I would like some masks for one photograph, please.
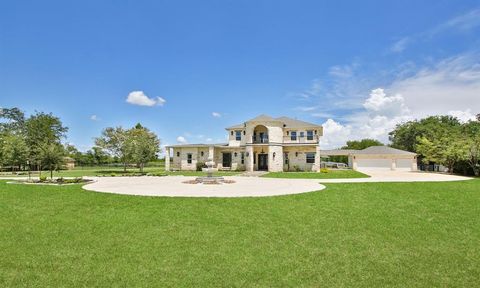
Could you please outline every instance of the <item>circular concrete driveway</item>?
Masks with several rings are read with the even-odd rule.
[[[87,177],[96,180],[96,182],[82,186],[86,190],[110,193],[131,195],[154,196],[183,197],[260,197],[296,194],[321,190],[326,187],[318,183],[318,179],[284,179],[253,177],[245,177],[237,176],[225,177],[225,179],[236,181],[232,184],[211,185],[197,184],[185,184],[184,181],[196,179],[196,177],[175,176],[153,177],[146,176],[142,177]]]

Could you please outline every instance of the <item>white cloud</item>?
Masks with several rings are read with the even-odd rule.
[[[448,112],[448,115],[458,118],[460,121],[464,123],[470,121],[476,120],[476,115],[472,114],[472,113],[470,109],[468,109],[464,111],[458,110],[453,110]]]
[[[332,119],[328,119],[325,123],[322,124],[323,128],[323,132],[324,136],[321,139],[320,144],[323,149],[328,149],[339,148],[345,145],[346,141],[351,139],[352,134],[352,130],[351,126],[341,124],[337,122]]]
[[[475,28],[479,26],[480,26],[480,9],[474,9],[451,19],[442,25],[441,25],[435,30],[441,30],[447,28],[454,28],[465,31],[474,29]]]
[[[401,95],[388,96],[381,87],[371,91],[369,97],[365,99],[363,104],[364,110],[355,112],[344,118],[344,123],[338,122],[330,118],[322,125],[324,128],[324,135],[321,139],[321,145],[323,149],[327,149],[338,148],[345,145],[346,141],[351,140],[357,140],[365,138],[371,138],[376,139],[384,143],[388,143],[388,133],[394,129],[397,124],[413,119],[408,108],[405,104]]]
[[[212,116],[216,118],[219,118],[223,116],[218,112],[212,112]]]
[[[401,94],[404,99],[405,105],[409,107],[413,115],[417,118],[433,115],[446,114],[450,111],[455,110],[459,110],[463,111],[470,109],[475,112],[480,111],[480,57],[479,53],[468,53],[445,59],[430,67],[426,67],[421,69],[412,76],[394,81],[386,90],[394,94]]]
[[[402,115],[408,113],[408,108],[405,106],[404,99],[399,93],[393,96],[387,96],[382,88],[378,88],[371,91],[370,96],[363,104],[363,107],[368,111],[374,114],[379,115],[391,116]]]
[[[404,37],[394,43],[390,48],[391,51],[395,53],[399,53],[404,51],[409,43],[411,41],[409,37]]]
[[[100,117],[99,119],[97,115],[91,115],[90,118],[90,120],[95,121],[99,121],[100,119]]]
[[[206,141],[207,142],[211,142],[214,140],[211,138],[206,138],[205,142]]]
[[[326,118],[333,117],[331,113],[323,112],[317,112],[310,114],[312,117],[321,118]]]
[[[305,112],[317,110],[316,109],[319,107],[315,106],[305,106],[307,107],[299,106],[301,107],[296,107],[294,110]]]
[[[178,136],[176,139],[177,142],[181,144],[186,144],[187,142],[186,138],[182,136]]]
[[[135,105],[152,107],[153,106],[162,106],[165,104],[166,100],[161,97],[151,98],[146,95],[145,95],[143,91],[131,91],[127,97],[126,102]]]
[[[466,12],[455,17],[451,18],[444,22],[432,28],[400,39],[393,43],[390,49],[391,52],[398,53],[403,52],[411,43],[431,40],[434,37],[445,33],[460,32],[465,33],[470,32],[479,27],[480,27],[480,9],[477,8]]]
[[[354,62],[350,65],[337,65],[330,67],[329,72],[330,75],[333,76],[340,78],[349,78],[353,76],[355,68],[358,67],[359,64],[356,62]]]

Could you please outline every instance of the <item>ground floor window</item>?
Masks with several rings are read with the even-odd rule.
[[[310,153],[306,153],[306,163],[312,164],[315,163],[315,155],[314,151],[313,153],[308,152]]]
[[[192,155],[193,154],[189,153],[187,155],[187,162],[188,164],[192,164]]]
[[[285,163],[283,164],[288,165],[289,164],[288,153],[286,153],[288,152],[284,153],[284,161]]]
[[[244,164],[245,160],[245,153],[243,152],[241,152],[241,164]]]

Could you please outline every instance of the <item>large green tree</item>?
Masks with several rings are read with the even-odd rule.
[[[112,157],[117,157],[124,167],[124,171],[126,172],[127,165],[132,161],[132,146],[130,142],[129,135],[128,131],[121,127],[108,127],[102,131],[102,135],[95,139],[95,145],[99,147],[108,152]]]
[[[480,176],[480,121],[470,121],[464,125],[463,131],[467,138],[467,144],[465,148],[466,150],[466,155],[465,159],[474,172],[475,176]]]
[[[137,165],[140,169],[140,172],[143,172],[144,167],[146,163],[157,158],[157,155],[160,151],[160,141],[155,133],[144,127],[140,124],[138,124],[133,128],[128,131],[132,154],[132,159]]]
[[[28,148],[24,139],[21,134],[16,134],[9,132],[10,133],[5,133],[1,136],[0,149],[0,160],[2,165],[6,165],[10,166],[13,172],[17,167],[20,171],[21,166],[25,165],[28,157]]]
[[[68,128],[64,126],[59,118],[51,114],[40,112],[37,113],[28,118],[25,122],[25,137],[27,145],[29,148],[29,159],[32,161],[41,162],[40,156],[43,148],[52,145],[60,145],[61,141],[65,136]]]
[[[416,120],[397,125],[393,131],[388,134],[391,142],[392,147],[413,152],[416,152],[416,147],[419,143],[420,139],[425,138],[432,140],[440,135],[448,135],[453,130],[459,129],[462,125],[457,118],[450,116],[432,116],[420,120]]]
[[[53,142],[51,143],[45,143],[40,144],[38,159],[41,164],[41,166],[47,168],[50,172],[50,176],[53,180],[53,171],[59,169],[64,164],[64,160],[65,152],[64,148],[61,144]]]
[[[25,123],[25,116],[23,112],[18,108],[0,108],[0,119],[2,119],[5,121],[0,121],[0,133],[6,131],[14,131],[15,133],[19,133],[23,132],[24,127]]]

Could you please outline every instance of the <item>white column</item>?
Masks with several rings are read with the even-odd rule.
[[[356,170],[358,169],[357,165],[357,161],[356,156],[353,156],[352,166],[352,170]]]
[[[318,144],[316,147],[315,158],[315,162],[313,167],[313,171],[315,172],[319,172],[321,168],[321,152],[320,147]]]
[[[394,171],[396,170],[396,159],[391,159],[391,170]]]
[[[411,172],[412,171],[417,171],[418,167],[417,163],[417,159],[415,156],[412,160]]]
[[[170,171],[170,147],[165,147],[165,171]]]
[[[214,163],[214,146],[209,146],[208,159],[209,161],[213,161]]]
[[[250,172],[253,172],[254,168],[254,159],[253,146],[246,146],[246,166],[246,170]]]

